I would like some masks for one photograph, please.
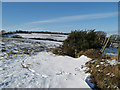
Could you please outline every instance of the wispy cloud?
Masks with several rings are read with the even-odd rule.
[[[30,22],[30,24],[34,24],[47,23],[60,22],[65,22],[70,21],[81,20],[92,19],[96,19],[107,18],[115,16],[119,15],[118,14],[118,12],[112,12],[108,13],[104,13],[94,14],[80,15],[72,16],[61,17],[47,20],[43,20],[39,21]]]
[[[23,23],[19,25],[15,25],[10,27],[3,27],[3,29],[8,30],[48,30],[46,31],[50,30],[54,30],[54,28],[56,27],[52,27],[48,25],[49,26],[44,25],[43,27],[43,24],[48,23],[64,22],[75,21],[80,20],[78,21],[83,20],[91,20],[104,18],[108,18],[113,17],[118,15],[118,12],[109,12],[111,13],[106,13],[92,14],[83,15],[69,16],[56,18],[45,20],[35,21],[33,22]],[[80,27],[78,26],[70,25],[69,27],[67,24],[66,28],[65,25],[63,29],[65,28],[66,30],[71,30],[71,27],[73,29],[80,28],[81,30],[81,25]],[[94,25],[97,25],[95,23],[92,25],[88,24],[84,25],[84,23],[81,24],[83,27],[84,30],[84,27],[88,27],[88,28],[88,29],[92,27],[94,27],[99,28],[99,27]],[[61,28],[63,26],[61,26],[58,28],[57,27],[59,26],[56,26],[57,29]],[[89,27],[87,26],[91,26]]]

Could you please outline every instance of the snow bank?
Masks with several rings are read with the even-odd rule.
[[[1,68],[5,67],[4,71],[2,68],[0,71],[0,88],[6,87],[17,88],[17,87],[22,88],[90,88],[86,82],[86,77],[88,76],[81,67],[85,65],[85,63],[91,60],[92,59],[85,57],[87,56],[82,56],[79,58],[74,58],[67,56],[57,56],[49,52],[41,52],[37,55],[33,56],[28,56],[24,59],[19,58],[19,59],[10,60],[6,62],[1,62],[2,64],[0,67]]]

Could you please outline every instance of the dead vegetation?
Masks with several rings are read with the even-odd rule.
[[[107,88],[111,89],[115,89],[120,88],[120,68],[119,70],[120,64],[115,65],[111,65],[111,64],[107,62],[107,59],[96,59],[98,60],[93,60],[87,63],[86,65],[89,69],[90,70],[86,71],[86,73],[90,73],[91,74],[90,78],[92,79],[91,82],[95,84],[95,88],[103,89],[107,89]],[[109,60],[111,60],[110,58]]]
[[[82,51],[81,50],[78,54],[78,57],[81,57],[79,56],[84,55],[90,58],[95,59],[101,59],[102,57],[102,55],[98,50],[94,49],[90,49]]]

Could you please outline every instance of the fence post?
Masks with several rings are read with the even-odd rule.
[[[119,63],[120,61],[120,43],[119,41],[118,52],[118,56],[117,59]]]
[[[111,35],[110,35],[106,41],[105,44],[100,51],[102,52],[100,53],[103,53],[109,41],[110,41]]]

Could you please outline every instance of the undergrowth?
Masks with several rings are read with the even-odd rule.
[[[113,89],[117,89],[119,88],[120,90],[120,68],[119,70],[120,64],[115,65],[111,65],[111,64],[107,62],[107,59],[100,59],[96,60],[92,59],[94,60],[90,61],[86,64],[86,67],[90,68],[88,69],[90,70],[86,71],[86,73],[90,73],[91,74],[90,79],[91,77],[91,82],[95,84],[95,88],[104,89],[108,89],[106,88]]]

